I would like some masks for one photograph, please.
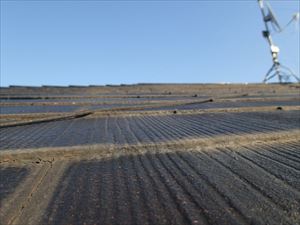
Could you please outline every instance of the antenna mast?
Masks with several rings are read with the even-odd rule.
[[[298,82],[300,82],[300,78],[298,78],[294,72],[289,68],[285,66],[284,66],[279,62],[278,55],[280,50],[278,46],[275,45],[272,39],[270,26],[268,25],[273,25],[273,27],[277,29],[278,33],[282,31],[282,29],[277,21],[273,12],[272,11],[270,6],[265,7],[264,0],[258,0],[259,5],[262,14],[265,27],[265,31],[262,31],[263,36],[267,41],[270,47],[270,49],[272,57],[273,65],[268,71],[263,81],[265,83],[271,79],[277,76],[279,83],[288,82],[290,79],[290,77],[294,77],[297,81]]]

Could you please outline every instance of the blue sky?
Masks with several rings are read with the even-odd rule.
[[[147,82],[189,83],[236,82],[260,82],[271,65],[271,60],[267,43],[262,39],[261,32],[263,25],[260,12],[256,0],[230,1],[95,1],[21,1],[1,0],[1,86],[14,85],[66,85],[111,84]],[[274,40],[281,48],[280,58],[283,64],[290,66],[299,75],[299,30],[292,26],[283,33],[274,36]],[[292,14],[299,10],[299,1],[270,1],[282,25],[288,22]]]

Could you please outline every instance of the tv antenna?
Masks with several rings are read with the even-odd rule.
[[[279,81],[279,83],[289,82],[291,78],[291,77],[295,78],[297,82],[300,82],[300,79],[290,68],[283,65],[279,62],[278,55],[280,51],[279,47],[274,44],[271,34],[271,30],[270,26],[272,26],[273,30],[278,33],[280,33],[288,26],[293,22],[299,20],[299,13],[296,13],[283,29],[282,27],[281,27],[270,5],[266,0],[258,0],[259,5],[262,13],[263,19],[265,26],[265,30],[262,31],[263,37],[267,40],[270,47],[270,49],[272,57],[273,64],[266,74],[264,79],[263,82],[265,83],[271,79],[275,77],[277,77]]]

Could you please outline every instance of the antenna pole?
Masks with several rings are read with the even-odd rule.
[[[262,33],[264,38],[267,40],[270,47],[272,58],[273,64],[265,76],[264,80],[262,81],[265,83],[269,80],[276,76],[278,77],[279,83],[283,83],[283,79],[288,80],[291,76],[295,78],[300,83],[300,79],[288,68],[283,66],[279,63],[278,55],[280,50],[278,46],[274,45],[274,43],[272,39],[271,32],[269,25],[269,22],[274,22],[274,17],[270,12],[270,8],[268,14],[266,13],[264,4],[264,0],[258,0],[258,3],[262,14],[263,20],[265,26],[265,30]]]

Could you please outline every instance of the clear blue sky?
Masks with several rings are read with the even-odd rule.
[[[200,83],[205,82],[261,82],[265,73],[271,65],[271,60],[268,47],[261,35],[263,25],[260,12],[256,0],[228,1],[102,1],[45,1],[41,0],[31,1],[21,1],[1,0],[1,86],[13,85],[65,85],[112,84],[146,82]],[[299,30],[291,26],[285,33],[274,36],[275,41],[281,48],[281,62],[293,68],[299,75]],[[273,8],[282,24],[287,23],[293,13],[299,10],[299,1],[278,0],[271,1]]]

